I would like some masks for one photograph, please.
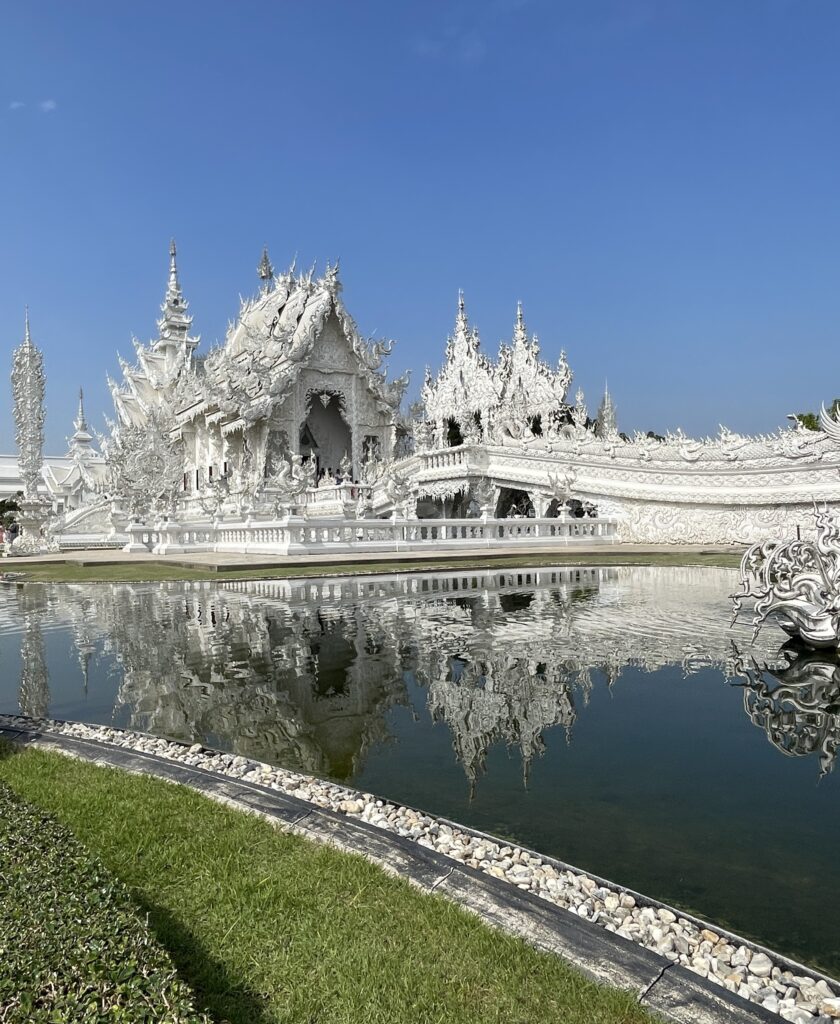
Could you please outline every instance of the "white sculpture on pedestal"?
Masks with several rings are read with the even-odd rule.
[[[42,353],[34,344],[31,337],[28,308],[25,317],[25,338],[13,355],[13,367],[11,376],[19,469],[24,486],[23,495],[16,518],[21,532],[11,545],[12,552],[17,555],[31,555],[49,551],[55,544],[43,536],[43,529],[51,514],[50,504],[39,492],[43,459],[45,404],[45,378]]]
[[[840,648],[840,523],[827,509],[815,510],[816,540],[795,539],[784,542],[769,541],[752,545],[743,556],[740,569],[742,591],[733,597],[734,606],[733,621],[738,616],[744,598],[755,598],[753,625],[756,635],[767,619],[772,618],[787,634],[800,640],[812,648]]]

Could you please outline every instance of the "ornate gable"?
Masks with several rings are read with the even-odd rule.
[[[565,405],[566,395],[572,379],[572,373],[566,360],[565,352],[562,352],[556,370],[541,360],[538,340],[535,335],[529,339],[526,328],[521,304],[519,302],[512,346],[501,345],[497,373],[500,391],[500,404],[503,409],[515,407],[531,417],[539,415],[545,418]]]
[[[459,300],[454,333],[447,340],[445,364],[433,381],[428,370],[422,391],[422,396],[428,419],[440,423],[450,418],[464,424],[477,413],[485,413],[498,403],[499,391],[491,364],[480,350],[479,332],[474,328],[470,328],[465,309],[463,294],[459,292]]]

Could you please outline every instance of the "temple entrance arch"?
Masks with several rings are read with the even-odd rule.
[[[515,488],[501,487],[496,509],[496,518],[520,517],[530,517],[534,515],[534,505],[527,491]]]
[[[312,389],[307,394],[306,408],[307,414],[300,431],[300,453],[303,459],[308,457],[314,460],[318,474],[330,472],[334,475],[338,473],[340,465],[345,456],[352,460],[352,433],[345,416],[344,399],[342,394],[331,389]]]

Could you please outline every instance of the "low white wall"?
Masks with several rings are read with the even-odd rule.
[[[152,525],[132,524],[127,530],[130,540],[124,550],[139,552],[150,551],[162,554],[195,551],[288,555],[292,554],[415,551],[434,551],[475,547],[495,548],[553,544],[561,546],[577,543],[613,543],[616,539],[616,523],[611,520],[583,518],[497,519],[421,519],[357,520],[343,518],[307,520],[295,516],[282,519],[248,519],[241,521],[163,522]]]

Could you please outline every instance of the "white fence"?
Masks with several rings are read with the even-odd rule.
[[[126,551],[165,553],[209,551],[283,555],[291,554],[416,551],[434,551],[476,547],[499,549],[551,544],[562,546],[578,543],[612,543],[616,541],[616,523],[612,520],[583,518],[443,519],[430,520],[388,519],[355,520],[342,518],[307,520],[296,516],[278,520],[247,519],[241,522],[213,521],[182,524],[170,521],[153,525],[131,524],[128,528],[129,542]]]

